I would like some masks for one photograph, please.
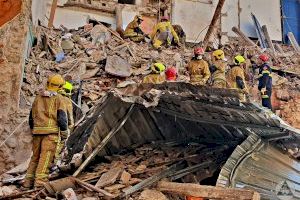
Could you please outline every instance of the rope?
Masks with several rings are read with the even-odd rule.
[[[200,36],[202,32],[208,28],[210,26],[208,25],[203,29],[201,30],[194,42],[195,44],[196,42]]]
[[[28,119],[24,119],[26,120],[23,120],[23,122],[19,124],[13,132],[1,143],[0,147],[2,147],[11,136],[25,123]]]

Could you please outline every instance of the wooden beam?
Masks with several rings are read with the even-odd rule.
[[[227,199],[236,200],[260,200],[260,194],[254,191],[242,189],[224,188],[221,187],[207,186],[195,184],[185,183],[179,183],[160,181],[162,182],[159,182],[157,187],[159,191],[165,192],[182,195],[188,196],[205,198],[210,199],[224,199],[229,200]]]
[[[125,116],[123,118],[119,123],[118,125],[114,126],[102,141],[98,145],[89,156],[74,173],[73,176],[74,177],[78,176],[81,172],[96,156],[106,145],[110,140],[123,126],[132,113],[133,112],[134,104],[132,104],[129,109]]]
[[[219,0],[218,4],[214,13],[214,15],[211,22],[207,32],[204,39],[203,44],[203,48],[206,49],[208,45],[209,41],[215,30],[215,25],[216,27],[217,22],[221,15],[222,8],[225,2],[225,0]]]
[[[247,37],[239,28],[235,27],[234,28],[233,26],[232,31],[238,35],[247,45],[252,46],[257,46],[254,42]]]
[[[269,34],[268,31],[267,27],[268,26],[264,25],[262,26],[262,30],[266,39],[266,41],[269,47],[272,51],[272,52],[275,57],[275,49]]]
[[[49,28],[52,28],[53,27],[53,23],[55,15],[55,13],[57,6],[58,0],[53,0],[52,3],[50,15],[48,25]]]

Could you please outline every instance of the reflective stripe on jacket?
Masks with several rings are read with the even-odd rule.
[[[49,96],[37,95],[34,101],[30,115],[30,117],[29,121],[30,125],[33,130],[33,134],[43,134],[58,133],[60,129],[62,131],[66,131],[68,128],[67,110],[67,106],[64,100],[62,95],[56,93],[56,94]]]

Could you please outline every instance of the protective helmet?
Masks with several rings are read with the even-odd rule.
[[[235,64],[239,65],[245,62],[245,58],[243,56],[239,55],[235,57],[234,60]]]
[[[268,55],[264,54],[261,54],[259,57],[259,59],[263,61],[263,62],[267,62],[269,59]]]
[[[162,16],[161,19],[162,22],[164,20],[169,21],[169,17],[167,16]]]
[[[151,69],[154,73],[159,74],[165,71],[165,65],[161,63],[155,63],[151,65]]]
[[[165,73],[166,77],[167,80],[171,81],[175,81],[177,77],[177,72],[176,68],[172,66],[173,67],[168,67]]]
[[[204,49],[202,47],[198,47],[194,49],[194,54],[196,55],[200,55],[204,54]]]
[[[225,59],[225,55],[223,50],[217,49],[219,50],[215,50],[213,53],[213,55],[216,59],[221,60]]]
[[[53,91],[56,92],[60,89],[62,88],[65,83],[65,81],[61,75],[57,74],[55,75],[53,75],[49,76],[48,80],[47,81],[47,90]]]
[[[63,86],[63,89],[66,95],[71,96],[72,95],[73,85],[69,82],[67,80]]]

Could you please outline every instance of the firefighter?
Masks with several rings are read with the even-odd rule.
[[[125,30],[124,35],[125,38],[130,38],[132,41],[136,42],[140,42],[144,40],[144,33],[141,28],[140,26],[143,21],[142,16],[140,15],[136,15],[133,21],[129,23]]]
[[[160,21],[154,28],[150,36],[154,47],[156,49],[160,49],[161,47],[161,45],[166,44],[167,46],[171,46],[172,41],[174,38],[174,42],[177,44],[179,44],[179,38],[173,27],[170,22],[168,17],[167,16],[163,16],[161,19],[161,23]]]
[[[177,77],[177,71],[175,67],[171,66],[172,67],[168,67],[165,73],[166,79],[168,81],[173,82],[171,81],[176,81]]]
[[[223,51],[223,50],[220,50],[220,49],[213,52],[213,56],[214,58],[212,62],[212,66],[210,67],[210,71],[212,74],[212,85],[213,87],[222,88],[226,88],[226,78],[225,73],[227,65],[227,64],[225,60],[225,55]]]
[[[191,84],[198,85],[205,85],[208,80],[209,79],[211,74],[209,68],[208,64],[204,59],[203,61],[204,49],[200,47],[201,48],[195,48],[194,51],[194,56],[187,66],[187,69],[190,75],[190,80]]]
[[[271,68],[267,62],[269,61],[269,57],[267,55],[263,54],[259,56],[258,63],[257,63],[259,66],[259,76],[258,80],[259,80],[258,88],[261,93],[262,101],[262,106],[263,106],[272,110],[271,98],[272,92],[272,74],[271,76],[272,71]]]
[[[58,144],[57,151],[55,157],[54,164],[57,164],[61,157],[61,152],[63,149],[65,145],[65,142],[69,135],[72,130],[73,130],[74,126],[73,107],[72,101],[71,98],[73,87],[73,86],[70,82],[66,81],[62,89],[58,91],[62,96],[63,96],[67,111],[68,125],[68,129],[69,131],[63,133],[68,133],[66,134],[61,134],[60,143]]]
[[[144,76],[143,83],[145,83],[160,84],[164,82],[165,82],[165,78],[164,73],[165,69],[165,65],[161,63],[153,63],[151,66],[151,71],[153,72],[145,77]]]
[[[68,128],[67,110],[64,101],[63,96],[58,93],[58,92],[63,86],[65,82],[63,78],[59,75],[53,75],[48,78],[46,90],[40,92],[36,97],[33,103],[29,118],[29,124],[33,134],[33,143],[32,147],[33,153],[25,179],[23,186],[25,188],[31,188],[33,185],[38,188],[43,186],[45,182],[48,182],[49,169],[53,161],[59,140],[59,134],[62,133],[67,132]]]
[[[227,75],[227,84],[228,88],[232,89],[236,89],[241,93],[240,95],[240,99],[243,101],[245,101],[245,94],[248,94],[248,88],[246,84],[245,77],[245,73],[243,67],[243,66],[245,63],[245,59],[243,56],[239,55],[234,58],[234,63],[236,63],[232,66]]]

